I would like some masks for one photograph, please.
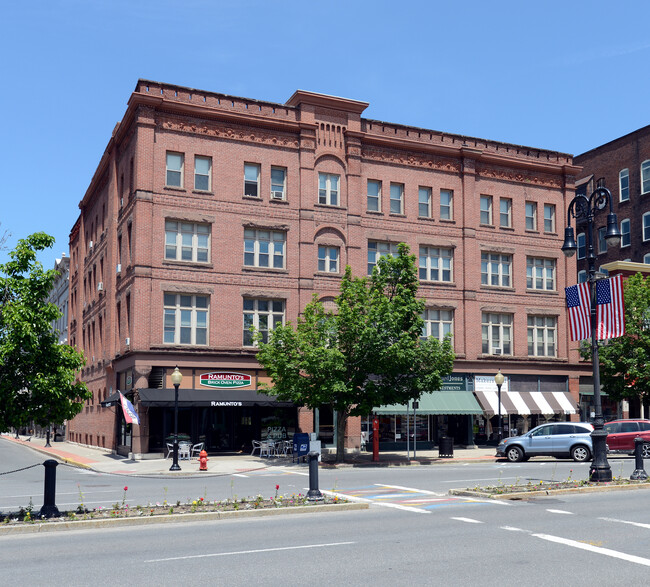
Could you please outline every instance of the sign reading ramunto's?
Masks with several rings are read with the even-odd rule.
[[[251,376],[246,374],[231,372],[213,372],[209,373],[200,374],[200,385],[212,388],[225,388],[230,389],[250,386],[252,382]]]

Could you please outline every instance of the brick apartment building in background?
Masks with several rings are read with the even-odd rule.
[[[193,442],[204,441],[209,452],[249,449],[252,440],[288,436],[297,430],[315,433],[325,446],[334,444],[335,414],[325,406],[313,412],[255,393],[260,382],[267,380],[255,357],[250,325],[267,336],[275,324],[294,321],[314,293],[330,308],[347,263],[355,275],[369,274],[379,255],[394,253],[399,242],[406,242],[418,259],[427,336],[452,332],[457,361],[442,391],[423,395],[417,417],[418,446],[425,448],[444,434],[467,446],[495,431],[494,376],[499,368],[507,379],[503,387],[504,425],[521,431],[545,419],[576,419],[580,375],[590,375],[590,366],[579,362],[576,343],[569,343],[563,288],[575,281],[576,263],[561,253],[565,213],[579,172],[570,155],[362,118],[368,103],[297,90],[285,104],[235,97],[139,79],[80,205],[80,215],[70,234],[70,341],[84,351],[88,362],[81,375],[94,396],[68,427],[68,440],[140,455],[164,451],[173,431],[174,392],[170,377],[175,365],[181,369],[179,431]],[[407,437],[405,406],[379,407],[382,447],[400,447]],[[114,401],[118,389],[132,399],[141,418],[140,425],[127,425]],[[358,450],[367,423],[356,417],[347,425],[346,446]]]

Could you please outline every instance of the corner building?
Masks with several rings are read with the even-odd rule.
[[[499,368],[505,376],[503,409],[505,427],[525,429],[543,419],[569,419],[578,400],[578,378],[591,370],[579,363],[577,344],[569,344],[563,289],[574,282],[576,264],[561,254],[563,221],[578,171],[570,155],[361,118],[368,103],[298,90],[284,105],[235,97],[139,79],[122,121],[117,125],[80,205],[80,215],[70,234],[70,341],[84,351],[88,363],[81,374],[94,396],[68,427],[69,440],[137,454],[164,452],[173,431],[174,390],[170,377],[176,364],[184,375],[179,390],[179,432],[213,452],[246,449],[254,439],[288,436],[295,431],[315,432],[325,446],[334,444],[335,414],[325,408],[312,413],[255,393],[265,374],[256,361],[250,325],[267,335],[276,324],[294,321],[315,292],[326,305],[332,305],[346,263],[356,276],[369,273],[379,256],[392,253],[402,241],[419,257],[420,295],[426,302],[426,336],[441,336],[452,331],[457,361],[444,390],[422,399],[417,418],[418,442],[435,444],[442,434],[453,436],[457,444],[470,444],[491,435],[495,426],[494,376]],[[405,406],[379,408],[384,447],[406,440]],[[141,418],[140,425],[126,425],[114,399],[118,389],[132,399]],[[351,419],[345,445],[354,450],[363,443],[367,422]]]

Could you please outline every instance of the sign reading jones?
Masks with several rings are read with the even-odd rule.
[[[209,373],[200,374],[200,385],[212,388],[229,388],[227,389],[246,387],[251,385],[252,380],[250,375],[232,372],[213,372]]]

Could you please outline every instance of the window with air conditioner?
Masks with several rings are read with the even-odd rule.
[[[286,175],[287,173],[286,168],[278,167],[271,167],[271,195],[272,199],[281,200],[285,199],[286,187]]]
[[[482,353],[492,355],[512,355],[512,324],[513,316],[510,314],[502,314],[487,312],[482,312]]]

